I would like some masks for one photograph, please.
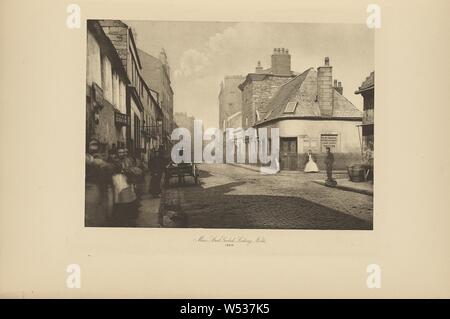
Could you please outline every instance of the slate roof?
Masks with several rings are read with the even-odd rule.
[[[319,119],[337,119],[362,120],[362,112],[355,107],[351,102],[335,90],[333,90],[333,111],[332,116],[322,116],[316,96],[317,94],[317,72],[314,68],[310,68],[282,85],[279,89],[269,101],[262,112],[266,116],[258,122],[257,125],[265,122],[279,119],[290,118]],[[294,112],[285,112],[286,107],[289,102],[297,102]]]
[[[363,81],[361,85],[355,93],[356,94],[358,94],[364,91],[375,88],[374,87],[374,71],[372,71],[370,75]]]

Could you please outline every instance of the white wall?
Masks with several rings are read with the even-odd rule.
[[[102,85],[101,80],[101,67],[100,48],[95,38],[90,31],[88,31],[87,38],[87,66],[86,64],[87,69],[86,80],[88,85],[92,85],[92,81],[96,83],[100,86]]]
[[[118,74],[113,70],[112,74],[113,76],[112,82],[113,96],[113,105],[117,108],[119,108],[120,102],[120,82]]]
[[[279,131],[280,137],[298,137],[298,152],[301,153],[308,151],[304,148],[302,143],[304,135],[317,141],[317,149],[316,151],[320,149],[320,138],[321,134],[338,134],[338,148],[333,152],[352,153],[361,153],[358,127],[356,126],[362,122],[356,121],[319,120],[313,120],[292,119],[288,120],[283,120],[269,126],[267,127],[278,127]]]
[[[120,80],[119,85],[119,103],[118,108],[121,113],[126,114],[126,86],[124,82]]]
[[[106,100],[112,104],[113,103],[112,74],[112,70],[111,63],[108,58],[108,57],[103,55],[102,58],[102,83],[103,95]]]

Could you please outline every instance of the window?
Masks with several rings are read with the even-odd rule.
[[[293,137],[295,138],[280,138],[281,150],[284,153],[297,153],[297,138]]]
[[[114,107],[115,107],[120,109],[120,82],[118,74],[113,70],[112,75],[113,81],[112,86],[112,90],[113,102],[112,100]]]
[[[295,102],[288,102],[285,108],[284,113],[294,113],[297,105],[299,103]]]
[[[321,152],[326,152],[326,147],[330,147],[331,151],[338,151],[338,134],[321,134],[320,142],[321,144]]]
[[[110,62],[106,56],[102,55],[101,57],[102,67],[101,65],[102,84],[101,84],[103,91],[103,97],[111,103],[113,103],[113,88],[112,90],[113,82],[113,78],[111,66]]]
[[[131,63],[131,81],[134,86],[135,80],[135,74],[134,67],[134,63]]]
[[[141,138],[140,137],[140,121],[139,117],[135,114],[134,115],[134,125],[135,135],[134,133],[135,141],[135,145],[134,145],[136,152],[140,149]]]

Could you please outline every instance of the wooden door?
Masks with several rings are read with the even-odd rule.
[[[280,138],[280,168],[283,170],[297,170],[297,137],[294,137],[290,138]]]

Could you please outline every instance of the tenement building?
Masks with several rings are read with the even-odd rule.
[[[119,20],[98,20],[103,29],[104,33],[108,36],[115,48],[127,73],[129,83],[126,88],[126,113],[128,117],[126,127],[127,137],[127,141],[126,145],[130,152],[137,158],[141,158],[145,143],[143,135],[141,133],[144,114],[144,107],[142,99],[142,93],[144,84],[140,75],[141,64],[133,34],[129,26]],[[111,74],[107,64],[103,76],[108,82]],[[115,77],[113,73],[112,77],[113,87],[117,86]]]
[[[122,60],[113,44],[98,21],[92,20],[88,20],[87,25],[87,33],[86,98],[86,148],[91,140],[98,141],[100,153],[108,153],[111,148],[118,147],[124,147],[127,140],[126,129],[129,125],[129,117],[127,114],[127,87],[130,83],[125,67],[122,63]]]
[[[146,82],[152,89],[158,93],[159,104],[162,110],[163,116],[162,120],[163,142],[167,149],[171,142],[170,136],[174,127],[173,112],[173,99],[174,93],[171,85],[170,72],[170,67],[168,61],[167,54],[163,48],[160,52],[158,57],[153,56],[146,52],[141,50],[138,50],[139,55],[143,66],[142,75]]]

